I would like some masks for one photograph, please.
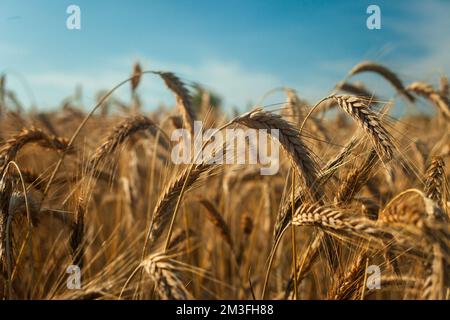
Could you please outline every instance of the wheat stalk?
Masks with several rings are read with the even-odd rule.
[[[169,143],[165,135],[159,136],[157,135],[159,128],[150,118],[140,115],[138,115],[127,119],[114,128],[105,140],[96,150],[89,160],[88,166],[91,170],[95,168],[110,155],[114,153],[118,148],[121,145],[134,134],[138,132],[148,130],[153,137],[158,137],[158,143],[165,149],[169,149]]]
[[[373,168],[377,160],[377,155],[375,151],[371,151],[363,163],[357,167],[352,169],[347,175],[338,188],[337,193],[335,200],[336,203],[345,205],[351,202],[355,195],[365,184],[368,179]]]
[[[432,86],[424,82],[414,82],[407,87],[407,90],[416,94],[422,96],[431,101],[446,118],[450,120],[450,107],[448,97],[440,94],[440,92],[436,91]]]
[[[337,281],[334,282],[332,287],[328,294],[328,299],[339,300],[347,300],[352,298],[354,294],[360,291],[361,281],[364,279],[366,263],[366,254],[361,254],[356,257],[353,262],[348,269],[342,274],[338,276]]]
[[[363,84],[359,83],[340,82],[336,84],[335,89],[338,90],[345,92],[349,94],[357,96],[367,98],[365,99],[370,99],[373,101],[377,101],[378,99],[365,88]]]
[[[298,286],[301,282],[307,275],[311,270],[314,264],[319,256],[323,238],[322,236],[315,236],[311,243],[307,248],[302,256],[298,258],[296,274]],[[294,280],[294,275],[292,272],[284,293],[284,299],[288,299],[292,295]]]
[[[67,140],[59,137],[50,136],[45,133],[39,129],[34,128],[30,129],[25,129],[8,140],[6,142],[0,149],[0,162],[5,166],[9,161],[14,160],[19,151],[26,145],[32,143],[36,143],[40,146],[44,148],[52,149],[61,151],[65,151],[69,149]]]
[[[6,255],[6,249],[8,246],[11,247],[11,245],[6,243],[7,239],[6,235],[7,229],[7,223],[10,211],[9,210],[9,206],[10,200],[12,193],[13,188],[11,179],[5,176],[0,182],[0,260],[2,267],[3,271],[6,271],[6,266],[7,262]]]
[[[146,243],[144,246],[144,251],[147,246],[147,242],[151,248],[159,238],[170,221],[173,212],[177,203],[177,201],[182,189],[188,190],[194,187],[196,183],[200,178],[203,175],[207,174],[212,168],[213,165],[204,162],[194,165],[191,169],[187,168],[177,175],[169,182],[160,196],[153,212],[152,221],[146,237]]]
[[[84,232],[85,226],[84,217],[85,219],[86,206],[85,202],[83,198],[79,198],[77,202],[77,206],[75,212],[75,217],[71,227],[70,244],[73,264],[81,268],[83,267],[83,260],[85,248],[84,247]]]
[[[168,72],[156,72],[163,80],[169,89],[175,94],[178,107],[182,113],[183,118],[186,128],[190,131],[192,136],[194,133],[194,122],[196,119],[196,115],[193,108],[192,103],[192,99],[189,93],[184,84],[174,73]]]
[[[393,85],[395,88],[411,102],[415,101],[414,97],[406,90],[402,82],[395,73],[390,70],[386,67],[382,65],[369,61],[365,61],[360,63],[351,69],[352,70],[348,73],[352,76],[364,72],[374,72],[380,75]]]
[[[317,181],[318,185],[324,185],[333,175],[336,171],[346,160],[352,153],[358,144],[359,138],[358,136],[353,136],[339,153],[338,153],[331,159],[327,162],[321,170],[321,173]],[[274,238],[276,239],[289,222],[290,220],[291,205],[291,201],[287,201],[281,205],[275,224],[274,231]],[[295,208],[296,210],[298,208],[305,198],[305,191],[302,189],[297,189],[294,200]]]
[[[279,130],[278,140],[290,159],[299,175],[301,177],[306,188],[311,191],[311,195],[313,199],[317,197],[318,187],[316,183],[318,172],[317,166],[308,147],[301,140],[300,132],[292,125],[286,121],[280,116],[258,108],[236,118],[231,122],[234,123],[241,124],[254,129],[265,129],[269,135],[273,129]]]
[[[208,218],[211,222],[217,229],[222,237],[229,246],[233,249],[234,247],[232,239],[230,230],[227,224],[218,210],[215,205],[208,200],[207,199],[203,199],[199,201],[205,209],[206,209],[208,214]]]

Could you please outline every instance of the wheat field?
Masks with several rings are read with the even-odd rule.
[[[291,88],[274,89],[285,94],[285,101],[276,105],[256,105],[249,112],[232,114],[215,105],[212,93],[197,84],[188,83],[172,72],[145,71],[136,63],[129,78],[101,95],[95,106],[80,106],[75,98],[66,99],[58,109],[44,112],[23,108],[18,96],[8,88],[8,74],[2,75],[0,89],[0,163],[1,167],[0,202],[0,299],[269,299],[450,299],[450,244],[449,203],[450,114],[448,78],[438,76],[434,85],[423,82],[404,83],[393,70],[374,62],[361,62],[331,92],[324,89],[324,98],[318,102],[307,102]],[[194,120],[200,120],[209,128],[279,129],[280,157],[278,174],[261,176],[259,165],[219,165],[203,161],[190,164],[174,164],[171,160],[171,131],[185,127],[193,135]],[[141,102],[142,77],[158,77],[175,97],[176,105],[147,112]],[[382,101],[383,92],[376,92],[351,77],[363,73],[391,85],[397,94]],[[420,103],[428,108],[427,112],[394,117],[392,111],[399,103],[412,110]],[[78,266],[81,277],[81,288],[71,288],[68,284],[71,274],[69,266]],[[130,87],[132,100],[126,102],[113,95],[118,87]]]

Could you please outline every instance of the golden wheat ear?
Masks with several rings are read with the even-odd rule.
[[[445,163],[442,157],[434,156],[431,161],[431,163],[426,173],[425,189],[425,193],[427,197],[431,199],[441,206],[443,205],[443,200],[445,181]]]
[[[119,146],[126,142],[132,135],[143,131],[147,131],[154,137],[158,137],[158,142],[161,147],[168,150],[171,145],[163,131],[163,134],[158,136],[157,134],[160,129],[155,122],[146,116],[138,115],[125,120],[113,129],[106,139],[96,150],[89,161],[88,168],[93,170],[103,161],[117,150]]]
[[[60,151],[68,150],[68,142],[66,139],[54,136],[50,136],[41,130],[34,128],[29,129],[25,129],[11,138],[1,147],[0,152],[0,157],[4,164],[8,163],[9,161],[14,160],[19,151],[26,145],[31,143],[35,143],[44,148],[57,150]]]
[[[192,299],[192,296],[186,288],[180,277],[180,271],[177,267],[176,262],[169,256],[164,253],[156,253],[146,257],[142,262],[141,266],[145,271],[155,285],[155,289],[161,299],[168,300],[183,300]]]
[[[179,109],[182,114],[185,127],[190,131],[192,136],[194,135],[194,122],[196,119],[196,115],[192,105],[192,100],[191,96],[184,83],[174,73],[168,72],[156,72],[163,80],[168,88],[175,94],[177,105]]]
[[[266,129],[268,134],[270,134],[272,129],[277,129],[279,134],[278,140],[283,148],[286,152],[294,167],[297,172],[302,179],[304,184],[308,190],[311,190],[311,197],[316,198],[319,191],[316,182],[318,175],[318,169],[311,152],[307,146],[303,142],[299,130],[294,127],[293,125],[286,121],[280,116],[260,109],[256,109],[236,118],[231,122],[233,123],[240,124],[255,129]]]

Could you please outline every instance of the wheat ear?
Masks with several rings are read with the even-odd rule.
[[[311,190],[311,194],[315,199],[319,190],[316,182],[318,174],[317,166],[308,147],[302,142],[300,133],[293,125],[289,123],[280,116],[263,110],[260,107],[254,110],[235,118],[232,122],[256,129],[266,129],[269,135],[273,129],[277,129],[279,133],[278,140],[290,159],[299,175],[302,179],[307,190]]]
[[[140,131],[148,130],[153,137],[159,137],[158,142],[164,149],[168,149],[170,144],[169,145],[168,139],[165,134],[158,136],[157,134],[158,130],[161,130],[150,118],[140,115],[139,116],[135,116],[125,120],[112,130],[112,131],[101,145],[96,150],[89,161],[88,168],[92,169],[97,167],[99,163],[115,152],[119,146],[123,144],[129,138],[134,134]]]
[[[392,159],[395,148],[393,144],[391,135],[388,132],[382,125],[379,116],[372,111],[364,100],[353,96],[333,96],[333,97],[341,108],[355,120],[356,122],[368,135],[380,157],[390,160]]]
[[[186,88],[184,84],[174,73],[168,72],[156,72],[163,80],[167,86],[175,95],[178,107],[182,113],[183,118],[186,128],[190,131],[193,136],[194,132],[194,122],[196,119],[196,115],[193,108],[192,103],[192,99],[189,92]]]
[[[425,192],[426,196],[436,202],[437,204],[442,206],[443,200],[443,190],[445,182],[445,164],[442,158],[438,156],[433,157],[430,165],[427,171],[426,177],[425,188]]]
[[[12,139],[7,140],[6,144],[1,147],[0,152],[0,159],[4,166],[10,161],[14,160],[19,151],[26,145],[32,143],[36,143],[41,147],[50,149],[59,150],[63,151],[68,150],[68,144],[67,140],[59,137],[50,136],[41,130],[39,129],[34,128],[30,129],[25,129],[11,138]]]
[[[188,291],[178,275],[179,271],[174,260],[169,256],[163,253],[156,253],[147,257],[142,261],[141,265],[147,274],[155,284],[155,289],[161,299],[170,300],[183,300],[192,299],[191,295]]]

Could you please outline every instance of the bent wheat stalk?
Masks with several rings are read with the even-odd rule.
[[[168,88],[175,94],[178,107],[182,113],[184,123],[186,127],[191,133],[192,136],[194,132],[194,121],[196,120],[196,116],[194,110],[192,106],[192,99],[189,93],[184,84],[174,73],[168,72],[156,72],[164,81]]]
[[[340,107],[349,115],[354,119],[358,126],[362,128],[372,143],[380,158],[390,161],[393,158],[395,147],[393,143],[392,138],[388,131],[382,126],[380,117],[369,108],[368,101],[354,96],[346,96],[348,95],[341,96],[331,95],[320,100],[309,112],[305,118],[300,128],[301,132],[306,122],[313,112],[321,103],[330,99],[335,100]]]
[[[5,164],[12,160],[14,160],[19,151],[26,145],[32,143],[36,143],[43,148],[52,149],[60,151],[69,151],[69,146],[67,140],[59,137],[52,137],[48,135],[40,129],[33,128],[31,129],[25,129],[20,132],[7,141],[5,145],[4,144],[0,150],[0,159],[1,163]]]
[[[300,132],[292,125],[286,121],[279,115],[264,111],[260,107],[236,118],[231,123],[241,124],[253,129],[266,129],[269,135],[272,129],[280,130],[278,140],[293,164],[299,176],[302,177],[303,182],[307,190],[309,190],[313,200],[318,197],[319,187],[316,182],[318,175],[318,169],[316,164],[308,147],[302,142]]]
[[[366,61],[359,64],[352,68],[348,75],[352,76],[364,72],[374,72],[380,75],[393,85],[401,94],[411,102],[415,102],[415,99],[405,88],[402,82],[395,73],[390,70],[386,67],[382,65],[370,61]]]
[[[450,120],[450,107],[448,97],[443,95],[439,92],[435,90],[432,86],[424,82],[414,82],[407,87],[407,90],[423,97],[427,99],[436,106],[439,111],[443,114],[445,118]]]
[[[378,100],[375,96],[365,89],[365,88],[362,84],[358,83],[339,82],[336,86],[335,88],[338,90],[345,92],[349,94],[358,96],[370,99],[374,101]]]
[[[112,131],[108,136],[103,144],[97,148],[90,160],[88,166],[89,169],[93,169],[97,167],[97,165],[109,155],[115,152],[119,146],[125,142],[129,137],[138,132],[148,130],[153,137],[156,137],[159,129],[163,133],[162,138],[157,141],[163,148],[168,149],[170,144],[168,138],[162,129],[159,128],[153,120],[145,116],[139,115],[125,120],[112,130]]]

